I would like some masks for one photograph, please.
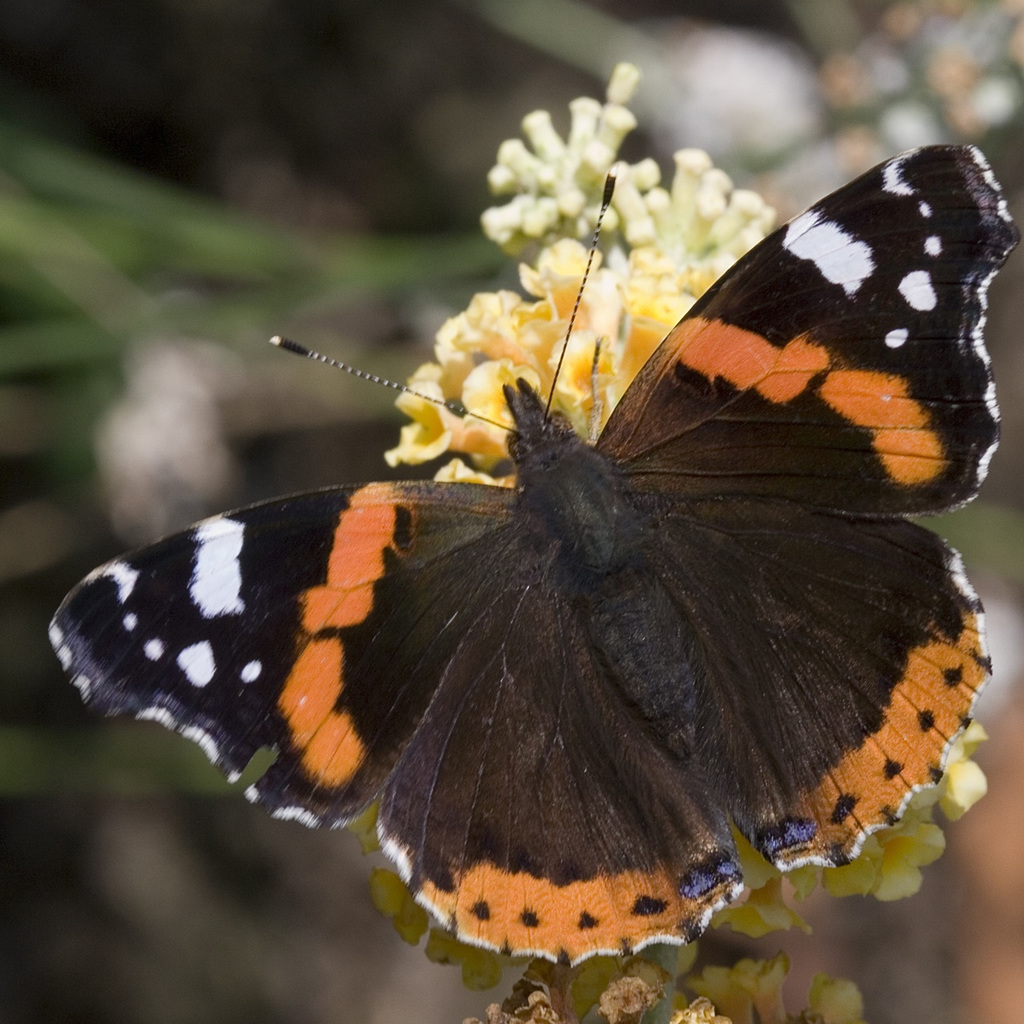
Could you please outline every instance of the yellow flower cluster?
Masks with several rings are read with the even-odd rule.
[[[670,1024],[732,1024],[728,1017],[718,1014],[710,1000],[703,996],[698,998],[688,1005],[677,1010],[671,1019]]]
[[[671,1024],[783,1024],[795,1020],[817,1021],[821,1024],[863,1024],[863,1000],[856,986],[848,980],[832,978],[822,973],[815,975],[809,989],[806,1009],[796,1018],[786,1013],[782,997],[782,985],[789,970],[789,958],[782,952],[770,960],[742,959],[730,968],[714,966],[687,980],[687,985],[702,997],[679,1010]],[[716,1008],[724,1013],[724,1017],[715,1015]]]
[[[486,233],[507,246],[531,238],[545,243],[534,263],[519,267],[524,297],[512,291],[477,294],[465,311],[448,320],[436,334],[435,361],[421,366],[408,381],[416,393],[403,393],[396,403],[413,421],[402,428],[399,444],[384,455],[389,465],[424,463],[451,451],[465,453],[472,465],[456,458],[436,473],[436,479],[509,484],[491,473],[505,459],[509,417],[501,388],[522,377],[546,396],[554,387],[552,408],[567,418],[582,437],[595,437],[635,375],[671,327],[727,268],[772,228],[775,214],[756,193],[736,189],[703,151],[685,150],[675,154],[675,175],[669,189],[660,187],[660,173],[654,161],[617,165],[617,183],[605,225],[605,247],[598,254],[570,336],[568,325],[588,256],[581,241],[593,227],[607,172],[615,162],[618,144],[635,122],[624,105],[636,84],[636,68],[620,64],[609,87],[609,102],[602,107],[593,100],[575,100],[568,141],[556,137],[547,114],[530,114],[523,126],[536,152],[528,153],[522,143],[503,145],[490,179],[497,188],[519,190],[509,205],[487,211],[483,219]],[[571,192],[573,216],[568,218],[550,205]],[[421,396],[443,401],[457,400],[471,415],[462,416]],[[564,346],[564,361],[557,382],[553,376]]]
[[[411,945],[417,945],[429,926],[429,919],[426,911],[416,903],[408,889],[397,874],[385,868],[374,868],[370,875],[370,886],[371,896],[375,909],[383,915],[390,918],[396,930],[403,940]]]
[[[613,73],[603,105],[589,97],[581,97],[570,103],[571,125],[567,138],[563,140],[554,129],[550,113],[540,110],[527,114],[521,125],[532,150],[519,139],[506,140],[499,148],[497,162],[488,175],[488,183],[494,195],[514,195],[506,204],[486,210],[480,219],[484,234],[510,253],[518,253],[530,242],[548,242],[562,238],[584,238],[594,231],[605,181],[625,137],[637,126],[635,117],[626,106],[639,81],[639,70],[631,64],[619,64]],[[657,165],[650,160],[631,169],[641,182],[653,184],[657,181]],[[618,224],[615,213],[608,220],[608,228],[614,231]]]
[[[446,963],[458,965],[461,969],[463,985],[468,989],[474,991],[491,988],[501,982],[503,967],[512,962],[509,957],[502,957],[491,951],[464,943],[439,929],[431,928],[425,950],[427,957],[435,963]]]

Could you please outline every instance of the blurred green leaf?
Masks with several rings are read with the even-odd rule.
[[[970,564],[990,569],[1003,577],[1024,585],[1024,513],[1012,508],[977,500],[969,506],[956,512],[922,521],[949,541]]]
[[[486,273],[502,265],[503,256],[478,233],[457,236],[381,238],[360,235],[304,233],[249,218],[166,183],[0,122],[0,296],[6,323],[0,326],[0,376],[67,370],[116,355],[129,343],[155,336],[197,335],[232,343],[274,333],[283,322],[326,313],[368,295],[384,295]]]
[[[66,370],[91,361],[108,359],[118,354],[123,348],[122,341],[109,332],[86,320],[68,317],[0,327],[0,378],[32,372]]]

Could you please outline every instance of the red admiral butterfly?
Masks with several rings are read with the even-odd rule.
[[[594,446],[578,438],[523,381],[504,391],[516,427],[508,447],[516,470],[516,488],[429,482],[344,486],[229,512],[95,570],[67,596],[51,627],[53,646],[87,703],[104,713],[155,719],[196,741],[231,778],[264,746],[278,758],[248,794],[279,817],[338,827],[379,800],[379,838],[419,900],[464,940],[497,949],[569,960],[695,937],[742,886],[730,821],[778,868],[846,863],[872,831],[897,820],[914,790],[934,783],[989,671],[979,603],[953,550],[907,517],[954,508],[975,496],[998,440],[997,407],[982,334],[988,284],[1019,238],[987,163],[974,148],[928,147],[893,158],[834,193],[756,245],[697,302],[638,374]]]

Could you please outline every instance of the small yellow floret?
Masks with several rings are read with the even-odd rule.
[[[438,929],[431,928],[425,950],[427,957],[434,962],[455,964],[461,967],[463,984],[468,990],[481,990],[493,987],[500,982],[502,974],[502,966],[500,958],[493,952],[466,944]]]

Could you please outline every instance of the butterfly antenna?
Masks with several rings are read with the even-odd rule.
[[[591,371],[591,388],[593,399],[588,426],[588,438],[591,443],[596,443],[600,431],[600,427],[603,416],[603,404],[598,387],[598,378],[600,358],[602,347],[608,340],[605,336],[599,336],[595,342]]]
[[[511,431],[508,426],[497,421],[468,410],[462,402],[457,399],[441,399],[424,393],[401,383],[359,369],[344,362],[306,347],[290,339],[277,335],[270,339],[270,343],[285,350],[325,364],[344,371],[356,377],[421,399],[444,408],[461,418],[469,416],[475,418],[505,431]]]
[[[556,384],[563,364],[568,344],[597,249],[603,220],[611,202],[617,177],[617,169],[613,166],[608,172],[605,181],[601,205],[596,219],[594,231],[584,272],[570,317],[566,334],[555,370],[545,408],[545,418],[549,417]]]

